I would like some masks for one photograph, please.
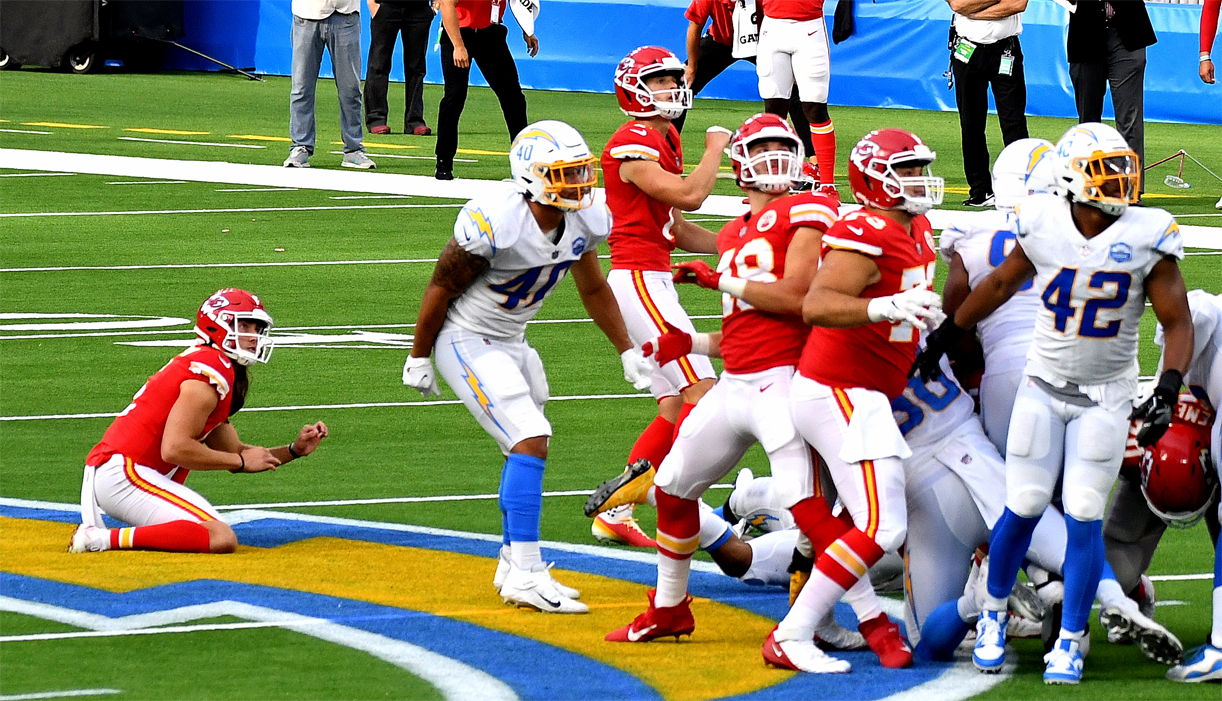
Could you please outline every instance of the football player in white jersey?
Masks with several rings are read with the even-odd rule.
[[[968,293],[1001,263],[1013,248],[1017,240],[1015,206],[1029,194],[1054,191],[1051,159],[1053,144],[1043,139],[1027,138],[1010,143],[998,156],[992,171],[995,210],[958,214],[951,226],[943,230],[939,242],[942,257],[950,266],[942,297],[945,312],[952,315]],[[1032,283],[1027,283],[1013,296],[976,326],[984,358],[984,369],[979,388],[980,412],[986,433],[1002,456],[1006,451],[1006,440],[1014,398],[1022,378],[1040,299]]]
[[[1016,210],[1018,243],[1003,263],[968,295],[955,314],[930,335],[927,348],[913,366],[926,379],[939,375],[938,359],[970,329],[1033,278],[1044,307],[1039,311],[1023,384],[1017,394],[1008,437],[1006,508],[991,534],[987,597],[978,624],[973,663],[984,672],[999,672],[1005,660],[1006,600],[1037,523],[1061,477],[1067,536],[1064,608],[1060,635],[1046,659],[1045,683],[1077,684],[1082,674],[1081,640],[1103,567],[1102,515],[1124,453],[1129,413],[1137,393],[1138,328],[1147,297],[1166,334],[1165,366],[1152,397],[1132,414],[1148,421],[1138,440],[1144,445],[1155,442],[1168,425],[1192,352],[1193,330],[1184,283],[1176,260],[1183,257],[1183,242],[1174,219],[1165,210],[1127,206],[1137,201],[1141,170],[1138,157],[1112,127],[1090,122],[1071,128],[1057,144],[1054,165],[1058,185],[1067,195],[1037,194],[1026,198]]]
[[[1222,404],[1222,296],[1195,289],[1187,293],[1194,326],[1194,347],[1192,360],[1183,380],[1192,396],[1182,395],[1172,429],[1142,456],[1140,471],[1122,472],[1104,524],[1104,541],[1108,560],[1115,573],[1116,606],[1103,601],[1100,616],[1110,638],[1132,638],[1147,651],[1139,630],[1133,632],[1135,620],[1122,594],[1143,587],[1140,582],[1167,525],[1183,529],[1206,517],[1215,543],[1215,558],[1212,631],[1206,644],[1186,653],[1182,663],[1168,671],[1169,680],[1192,682],[1222,680],[1222,550],[1217,548],[1217,517],[1222,515],[1218,494],[1222,445],[1222,422],[1215,417]],[[1155,343],[1166,349],[1166,336],[1161,326],[1156,329]],[[1162,663],[1180,662],[1175,654],[1161,659],[1147,653]]]
[[[598,263],[596,249],[610,234],[610,216],[601,192],[596,192],[595,158],[578,132],[566,123],[548,120],[530,125],[513,140],[510,158],[514,185],[468,202],[459,213],[452,238],[443,250],[420,305],[412,351],[404,366],[403,382],[426,396],[440,394],[430,357],[435,350],[439,372],[506,456],[499,490],[504,539],[494,583],[505,602],[546,612],[586,613],[577,591],[554,582],[541,558],[539,542],[543,474],[552,427],[542,412],[549,390],[540,357],[525,341],[525,325],[570,270],[584,305],[594,321],[620,353],[625,378],[639,390],[649,387],[653,367],[631,344],[615,299]]]

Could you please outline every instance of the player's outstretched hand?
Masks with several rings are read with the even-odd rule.
[[[649,388],[652,383],[653,366],[644,356],[641,351],[635,348],[629,348],[620,355],[624,372],[624,379],[633,385],[634,389],[641,390]]]
[[[1165,370],[1161,375],[1151,397],[1133,410],[1129,417],[1130,420],[1141,419],[1143,423],[1137,432],[1136,440],[1139,446],[1144,448],[1157,442],[1169,427],[1182,382],[1182,374],[1175,370]]]
[[[254,446],[241,451],[241,455],[244,462],[244,467],[238,471],[249,473],[255,473],[270,470],[275,470],[281,463],[272,453],[269,449],[262,447]]]
[[[871,322],[886,320],[891,322],[908,323],[921,330],[926,330],[928,326],[925,320],[941,314],[941,297],[929,289],[917,287],[893,295],[871,299],[867,308],[867,313]]]
[[[409,355],[405,363],[402,377],[404,385],[417,389],[424,397],[440,395],[436,374],[429,357],[417,358]]]
[[[919,352],[910,371],[909,376],[919,376],[925,382],[941,377],[940,360],[948,351],[956,345],[966,332],[954,323],[953,318],[946,318],[935,330],[927,335],[925,341],[925,348]]]
[[[303,426],[298,435],[291,445],[293,453],[300,457],[304,457],[312,453],[316,449],[323,438],[327,437],[328,433],[328,427],[321,421],[309,425]]]
[[[653,359],[659,367],[691,353],[693,349],[693,340],[692,336],[682,331],[669,328],[666,333],[642,344],[641,350],[644,356]]]
[[[717,125],[709,127],[706,131],[706,152],[712,150],[719,152],[724,151],[728,145],[732,135],[732,131]]]
[[[706,262],[698,260],[674,264],[673,282],[677,284],[695,284],[707,289],[719,289],[721,274],[713,270]]]

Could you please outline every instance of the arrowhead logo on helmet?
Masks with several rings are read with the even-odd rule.
[[[270,357],[274,345],[269,333],[274,323],[257,296],[245,290],[234,288],[224,288],[211,295],[201,306],[196,316],[195,332],[203,344],[214,346],[239,365],[248,366],[256,362],[266,363]],[[245,348],[246,343],[254,347]]]
[[[614,78],[615,92],[619,106],[628,116],[641,117],[661,116],[669,120],[676,119],[692,106],[693,95],[684,78],[685,64],[672,52],[665,48],[654,46],[643,46],[634,50],[619,63]],[[647,82],[650,78],[669,76],[675,77],[674,87],[651,89]]]
[[[928,167],[936,160],[936,154],[916,135],[905,130],[889,128],[871,132],[862,138],[851,152],[848,167],[850,184],[854,197],[859,203],[876,209],[904,211],[914,215],[924,214],[943,201],[944,180],[931,174]],[[897,169],[910,169],[918,167],[921,174],[901,176]]]

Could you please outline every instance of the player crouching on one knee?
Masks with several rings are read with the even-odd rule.
[[[514,185],[469,201],[462,210],[421,300],[412,350],[404,366],[403,382],[426,396],[440,394],[430,357],[436,351],[438,370],[475,418],[506,455],[499,492],[503,523],[503,543],[493,584],[506,603],[553,613],[587,613],[578,591],[555,582],[541,556],[539,538],[544,470],[552,428],[542,410],[550,394],[541,358],[525,339],[525,326],[570,270],[586,311],[620,353],[625,378],[639,390],[648,388],[653,367],[632,345],[613,294],[598,262],[597,249],[610,235],[611,222],[602,192],[596,192],[595,159],[580,134],[566,123],[549,120],[527,126],[511,144],[510,161]]]
[[[183,484],[192,470],[228,470],[234,473],[263,472],[312,453],[329,431],[322,421],[304,426],[290,444],[270,449],[243,443],[229,419],[244,405],[249,384],[248,366],[267,362],[274,346],[269,334],[274,322],[258,297],[242,289],[226,288],[210,296],[197,312],[195,330],[200,339],[150,378],[116,419],[87,457],[82,490],[82,522],[72,537],[69,552],[133,549],[207,553],[233,553],[238,546],[236,535],[205,498]],[[103,527],[102,512],[133,527],[110,529]]]

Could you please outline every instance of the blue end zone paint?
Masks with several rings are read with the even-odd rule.
[[[250,603],[324,618],[416,644],[481,669],[509,683],[524,698],[568,698],[572,690],[556,689],[556,696],[538,696],[534,693],[552,693],[547,680],[555,687],[555,671],[583,669],[542,662],[540,657],[520,657],[538,662],[538,679],[528,674],[533,670],[505,669],[505,655],[509,648],[489,645],[485,634],[510,639],[527,647],[521,655],[535,655],[535,648],[545,648],[629,681],[605,685],[592,674],[589,698],[658,698],[656,693],[634,677],[584,657],[540,643],[425,614],[285,590],[258,587],[265,592],[277,592],[274,604],[252,599]],[[938,678],[951,664],[919,661],[906,670],[883,669],[872,651],[832,653],[852,663],[853,671],[848,675],[800,675],[777,685],[734,699],[766,700],[840,698],[865,701],[883,698]],[[234,525],[240,544],[268,548],[317,537],[330,537],[496,558],[501,542],[388,530],[378,528],[267,518]],[[781,588],[750,585],[720,574],[692,571],[689,589],[694,596],[707,598],[779,621],[788,611],[787,595]],[[544,560],[555,561],[558,568],[594,574],[651,586],[656,583],[656,566],[650,563],[635,562],[544,548]],[[347,610],[342,619],[333,617],[334,609],[322,614],[298,608],[297,596],[341,602],[346,606],[378,608],[384,629],[368,628],[377,620],[349,622],[347,616],[360,615]],[[403,636],[417,632],[398,630],[404,617],[415,614],[422,621],[418,630],[428,630],[425,620],[465,626],[465,634],[476,640],[468,651],[450,649],[447,644],[466,649],[465,641],[442,635]],[[79,523],[79,513],[0,506],[0,516]],[[856,618],[848,606],[840,602],[836,608],[836,621],[852,631],[856,626]],[[154,610],[224,599],[247,601],[228,594],[215,599],[158,605]],[[527,674],[531,681],[521,688],[512,673]],[[483,645],[497,650],[495,655],[477,655]],[[250,585],[211,582],[212,586],[245,587]],[[8,596],[8,577],[6,573],[0,581]],[[118,523],[106,517],[109,525]]]
[[[0,572],[0,590],[6,596],[112,617],[134,615],[221,601],[234,601],[319,618],[416,645],[480,669],[508,684],[523,699],[546,701],[572,699],[571,679],[581,678],[583,694],[590,698],[609,698],[653,701],[660,698],[657,692],[627,673],[568,651],[532,640],[484,628],[458,620],[364,602],[297,591],[223,581],[201,580],[118,593]]]

